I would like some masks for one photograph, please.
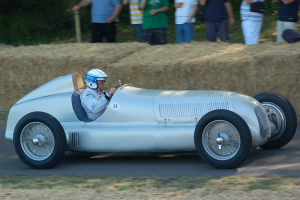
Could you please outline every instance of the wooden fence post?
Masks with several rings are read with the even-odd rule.
[[[76,11],[75,14],[75,23],[76,37],[76,41],[77,43],[81,43],[81,33],[80,20],[79,11]]]

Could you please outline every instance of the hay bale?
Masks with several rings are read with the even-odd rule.
[[[23,96],[39,86],[51,80],[60,76],[72,73],[77,71],[83,75],[92,68],[100,68],[105,71],[109,71],[107,68],[108,65],[118,61],[118,60],[131,54],[148,45],[139,43],[125,43],[121,44],[65,44],[53,45],[25,46],[14,48],[8,48],[0,52],[0,83],[1,87],[0,92],[1,97],[0,102],[0,111],[6,111]]]
[[[106,44],[72,44],[46,45],[12,48],[0,51],[0,74],[1,95],[10,93],[9,99],[0,99],[0,110],[7,110],[20,98],[38,86],[56,77],[78,71],[83,77],[89,69],[99,68],[105,71],[109,76],[108,87],[115,86],[120,75],[129,76],[131,81],[136,87],[157,89],[210,90],[228,90],[240,92],[251,96],[264,91],[279,93],[289,99],[300,116],[299,89],[299,67],[300,55],[299,50],[300,42],[292,45],[285,43],[271,43],[249,46],[241,44],[215,43],[196,43],[181,45],[175,44],[160,46],[150,46],[146,44],[136,43]]]
[[[112,64],[109,68],[117,68],[119,73],[131,75],[131,82],[139,87],[146,88],[171,89],[208,90],[229,90],[243,93],[252,96],[262,92],[274,92],[285,96],[295,107],[298,116],[300,116],[300,105],[299,101],[300,97],[299,86],[299,69],[300,53],[299,51],[300,43],[291,45],[286,43],[264,43],[259,45],[247,46],[240,44],[216,43],[193,43],[184,45],[170,45],[150,47],[142,50],[122,59],[118,62]],[[114,80],[117,74],[113,74]]]
[[[5,48],[9,48],[14,47],[10,45],[0,44],[0,51],[3,50],[7,49]]]

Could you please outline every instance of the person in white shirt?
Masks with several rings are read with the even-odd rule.
[[[101,70],[97,69],[91,69],[86,75],[86,79],[85,79],[88,87],[86,89],[80,96],[81,102],[81,104],[87,114],[87,117],[92,120],[95,120],[101,116],[104,112],[112,96],[115,93],[116,89],[112,87],[108,93],[104,90],[105,88],[105,82],[108,77],[106,73]]]
[[[243,0],[241,4],[240,11],[242,23],[241,24],[242,29],[244,37],[245,44],[248,45],[252,45],[259,44],[259,37],[263,22],[263,13],[256,12],[252,12],[251,9],[251,4],[258,2],[260,2],[264,3],[264,0]]]
[[[195,16],[198,8],[198,4],[197,0],[175,0],[174,2],[176,10],[175,12],[176,36],[177,42],[178,44],[185,43],[191,43],[193,40],[193,24],[195,21]]]
[[[134,31],[138,42],[142,42],[142,31],[143,15],[140,9],[139,8],[139,0],[123,0],[123,5],[128,5],[129,2],[130,12],[131,20],[131,24],[135,25],[134,26]]]

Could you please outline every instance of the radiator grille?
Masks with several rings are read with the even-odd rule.
[[[79,147],[79,133],[72,133],[72,146]]]
[[[176,103],[170,104],[159,104],[159,110],[160,118],[165,118],[169,119],[174,118],[200,118],[207,113],[214,110],[221,109],[229,110],[229,103],[227,102],[211,102],[207,103],[180,103],[174,104]]]
[[[269,136],[270,136],[271,132],[270,123],[266,112],[263,106],[261,105],[259,106],[257,106],[254,110],[255,112],[259,123],[260,131],[261,138],[265,139],[266,138]]]
[[[174,98],[191,97],[222,97],[229,98],[233,93],[234,92],[224,91],[201,91],[185,90],[181,91],[175,90],[170,90],[168,91],[162,91],[159,96],[161,98]]]

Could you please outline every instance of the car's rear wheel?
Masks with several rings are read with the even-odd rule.
[[[64,131],[60,123],[52,116],[48,114],[40,112],[35,112],[29,114],[25,116],[20,120],[16,126],[14,133],[13,141],[15,150],[19,157],[24,163],[33,168],[40,169],[46,168],[50,168],[57,164],[61,159],[64,155],[66,147],[66,139]]]
[[[277,149],[282,147],[286,145],[293,137],[296,131],[297,125],[297,120],[296,113],[293,107],[289,101],[285,98],[277,94],[273,93],[261,93],[253,97],[253,98],[260,102],[265,109],[268,115],[269,120],[275,125],[275,132],[272,132],[271,137],[267,143],[261,146],[262,148],[267,149]]]
[[[197,125],[194,136],[194,140],[197,151],[202,159],[212,166],[216,168],[224,169],[228,169],[235,168],[244,162],[248,156],[250,152],[252,143],[252,139],[250,130],[248,126],[244,120],[237,114],[227,110],[216,110],[207,114],[201,118]]]

